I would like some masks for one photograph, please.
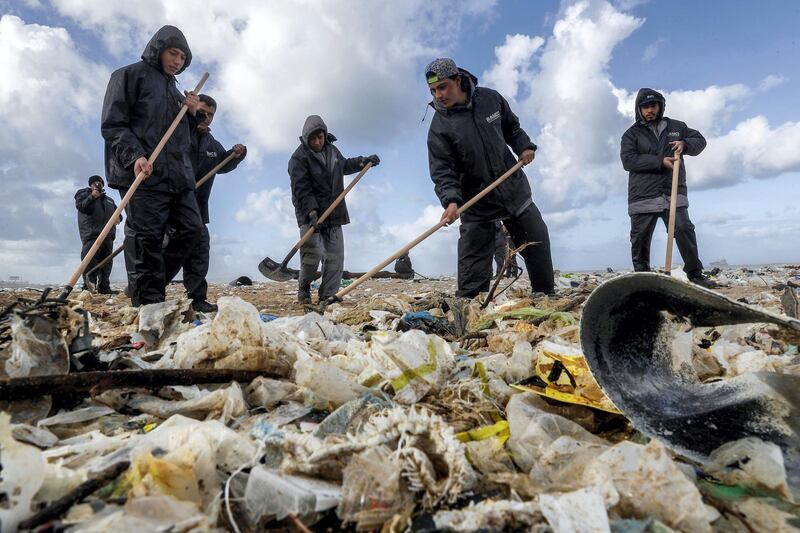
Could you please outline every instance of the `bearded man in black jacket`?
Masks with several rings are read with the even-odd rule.
[[[102,177],[93,174],[88,180],[89,187],[78,190],[74,196],[76,208],[78,212],[78,227],[82,244],[81,259],[83,259],[91,248],[117,207],[114,201],[106,194]],[[84,271],[84,290],[94,283],[99,294],[112,294],[110,283],[110,275],[112,270],[113,262],[109,261],[106,265],[87,276],[87,272],[91,272],[98,263],[112,254],[116,228],[112,227],[109,233]],[[121,215],[115,224],[122,220]]]
[[[425,69],[426,80],[434,98],[430,105],[436,110],[429,129],[427,141],[430,173],[437,196],[445,210],[441,218],[449,224],[459,218],[458,209],[518,162],[509,148],[527,165],[533,161],[537,147],[525,132],[503,96],[491,89],[477,85],[477,78],[467,71],[457,67],[453,59],[441,58],[430,62]],[[554,294],[554,281],[548,229],[532,197],[528,180],[520,169],[463,214],[458,245],[458,281],[457,296],[472,297],[490,289],[496,223],[501,221],[508,230],[516,248],[530,242],[535,243],[521,252],[529,274],[533,291],[549,295]]]
[[[635,271],[650,271],[650,246],[653,233],[659,218],[668,224],[674,162],[683,155],[697,156],[705,149],[706,141],[702,135],[682,122],[664,116],[666,104],[664,96],[651,88],[643,88],[638,91],[635,103],[636,122],[623,134],[621,142],[621,159],[625,170],[629,172],[628,195],[628,212],[631,219],[631,244],[632,260]],[[704,276],[702,263],[699,258],[695,228],[688,215],[688,202],[685,164],[681,164],[679,171],[678,191],[676,204],[675,235],[676,244],[685,264],[683,269],[689,280],[707,288],[716,288],[718,284]]]
[[[128,276],[128,293],[134,306],[163,302],[165,297],[166,272],[173,271],[174,265],[183,263],[186,252],[202,231],[203,225],[194,192],[195,176],[190,158],[190,120],[184,116],[154,163],[150,164],[148,159],[184,103],[193,116],[200,100],[193,92],[180,93],[176,86],[176,77],[190,65],[192,57],[186,38],[175,26],[163,26],[151,39],[142,54],[141,61],[121,68],[112,73],[105,96],[101,120],[101,132],[105,142],[106,172],[109,186],[118,190],[123,197],[138,174],[143,171],[148,177],[140,185],[126,207],[125,245],[125,259]],[[168,225],[174,232],[167,247],[162,250],[162,243]]]

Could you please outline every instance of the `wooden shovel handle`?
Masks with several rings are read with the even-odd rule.
[[[668,225],[668,235],[665,264],[665,273],[669,275],[671,272],[675,224],[677,201],[677,195],[681,162],[680,155],[675,161],[673,165],[671,190]]]

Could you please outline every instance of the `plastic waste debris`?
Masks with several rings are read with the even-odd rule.
[[[422,506],[428,509],[441,502],[454,502],[461,492],[471,487],[476,482],[476,475],[466,458],[464,445],[455,436],[451,427],[438,416],[423,408],[407,408],[398,406],[375,414],[359,427],[358,432],[346,435],[344,439],[337,435],[329,435],[324,439],[287,432],[284,436],[284,457],[281,469],[290,472],[297,472],[321,476],[331,479],[340,479],[345,464],[352,455],[371,447],[385,445],[398,457],[404,476],[412,493],[420,493]]]
[[[485,500],[475,504],[471,504],[463,509],[438,511],[434,516],[436,528],[449,531],[469,532],[491,530],[513,530],[521,528],[534,526],[542,520],[542,514],[536,501],[525,502],[505,500]]]
[[[345,522],[355,522],[357,530],[364,531],[378,529],[393,516],[409,506],[413,506],[413,499],[402,478],[401,464],[386,446],[376,446],[353,456],[343,471],[342,495],[336,514]]]
[[[218,312],[212,321],[187,331],[178,337],[174,358],[174,365],[180,368],[214,367],[231,369],[264,370],[288,374],[295,359],[297,351],[300,347],[297,343],[277,329],[274,325],[277,321],[263,323],[255,306],[236,297],[220,297],[217,302]]]
[[[75,525],[70,531],[85,533],[106,533],[110,531],[117,533],[139,533],[145,531],[168,531],[173,532],[210,531],[212,523],[208,518],[194,503],[180,500],[168,495],[138,497],[128,500],[123,507],[110,506],[105,511]]]
[[[49,448],[55,445],[60,439],[51,432],[45,429],[36,427],[26,424],[12,424],[12,434],[15,440],[33,445],[42,449]]]
[[[714,508],[706,505],[699,491],[669,457],[663,445],[654,440],[644,446],[627,441],[617,444],[601,454],[587,466],[583,479],[584,483],[600,487],[611,482],[618,498],[607,499],[607,505],[617,499],[610,509],[623,517],[653,517],[676,529],[695,532],[710,532],[712,522],[721,516]]]
[[[566,345],[548,341],[543,341],[537,345],[535,352],[536,374],[540,382],[534,381],[530,384],[514,386],[521,390],[527,390],[562,402],[588,406],[608,412],[619,414],[620,412],[606,396],[595,381],[581,352],[579,347]]]
[[[33,514],[31,504],[35,495],[43,483],[45,462],[41,452],[34,447],[18,442],[13,438],[9,415],[5,413],[0,413],[0,485],[0,532],[5,533],[10,533],[17,530],[17,524]]]
[[[252,522],[257,523],[264,517],[275,517],[278,521],[286,518],[288,514],[303,515],[322,511],[336,507],[341,498],[341,489],[339,485],[316,479],[286,474],[257,465],[251,470],[247,483],[244,496],[246,508]]]
[[[569,437],[577,441],[588,444],[607,445],[604,440],[590,433],[576,423],[563,417],[545,412],[541,407],[542,401],[534,393],[525,393],[512,396],[506,407],[506,413],[509,425],[510,436],[508,443],[515,463],[525,472],[529,472],[539,458],[544,454],[548,447],[560,437]]]
[[[357,383],[358,375],[340,368],[328,360],[309,356],[297,358],[294,366],[296,383],[311,390],[315,395],[337,407],[366,393],[369,389]]]
[[[750,487],[766,489],[777,493],[782,497],[791,501],[793,498],[787,482],[787,478],[782,451],[779,446],[753,437],[727,443],[712,452],[705,466],[706,473],[729,485],[735,485],[739,484]]]
[[[397,331],[408,331],[414,329],[422,331],[425,333],[435,334],[446,338],[455,339],[458,335],[455,326],[446,319],[441,317],[435,317],[428,311],[418,311],[404,314],[397,324]]]
[[[441,338],[434,335],[428,335],[418,330],[412,330],[399,334],[392,332],[376,332],[370,340],[369,357],[382,377],[388,380],[394,391],[394,400],[399,403],[412,404],[420,400],[428,394],[440,390],[454,365],[454,357],[451,347]]]
[[[159,350],[163,349],[175,340],[179,334],[186,330],[191,325],[183,321],[190,307],[190,301],[186,298],[175,300],[168,300],[164,302],[144,305],[139,308],[138,331],[143,338],[149,350]]]
[[[297,391],[298,387],[293,383],[287,381],[277,380],[259,376],[246,387],[245,391],[246,401],[250,406],[255,407],[272,408],[280,402]]]
[[[0,377],[20,377],[59,374],[66,374],[69,369],[69,354],[68,345],[62,335],[56,322],[39,316],[33,316],[24,318],[14,314],[10,317],[11,324],[10,328],[12,340],[10,345],[0,351]]]
[[[181,400],[168,400],[146,393],[135,393],[125,399],[123,403],[128,409],[149,414],[165,419],[177,414],[193,418],[206,420],[217,419],[226,424],[233,419],[247,413],[248,407],[239,384],[234,382],[224,388],[213,390],[203,390],[196,386],[187,387],[175,386],[169,388],[185,399]],[[103,400],[103,395],[97,399]]]
[[[558,494],[544,494],[539,497],[539,503],[541,511],[553,529],[554,533],[610,533],[610,526],[604,502],[603,496],[595,490],[589,489],[580,489],[573,492]]]

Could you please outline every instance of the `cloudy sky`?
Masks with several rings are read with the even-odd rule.
[[[307,114],[322,114],[345,156],[379,153],[383,164],[367,174],[348,200],[353,223],[345,228],[347,269],[366,270],[436,222],[441,212],[428,173],[425,141],[431,114],[423,120],[429,96],[420,71],[432,57],[449,56],[478,76],[480,84],[501,90],[521,117],[522,125],[540,147],[535,164],[527,170],[536,202],[548,221],[557,269],[629,268],[628,220],[625,200],[627,177],[619,162],[619,138],[633,119],[633,97],[640,86],[652,86],[667,93],[667,113],[705,134],[709,148],[687,162],[692,217],[698,229],[701,258],[707,263],[725,258],[732,264],[800,261],[800,108],[796,103],[800,84],[799,3],[790,0],[755,3],[743,0],[725,2],[606,0],[566,1],[414,0],[375,2],[369,0],[215,1],[0,0],[0,264],[0,280],[15,274],[29,281],[64,283],[79,261],[80,244],[72,195],[92,173],[102,173],[101,104],[110,72],[138,59],[149,37],[163,24],[176,24],[187,36],[195,61],[178,79],[183,89],[191,88],[206,69],[211,75],[205,90],[220,103],[212,132],[226,147],[238,142],[248,145],[249,157],[236,171],[218,178],[211,198],[212,280],[227,281],[241,275],[258,276],[256,265],[265,254],[280,259],[297,238],[286,167]],[[442,230],[412,252],[415,268],[426,275],[454,273],[458,229]],[[660,263],[666,237],[659,231],[653,242],[653,263]],[[121,281],[125,270],[119,257],[113,278]]]

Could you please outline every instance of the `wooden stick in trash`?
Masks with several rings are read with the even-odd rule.
[[[105,469],[94,477],[82,483],[65,495],[51,502],[37,513],[18,524],[19,530],[30,530],[64,515],[75,504],[81,501],[116,478],[128,469],[130,462],[126,460],[122,460]]]
[[[134,181],[90,249],[77,268],[67,283],[60,296],[63,300],[69,295],[80,277],[94,257],[102,243],[120,216],[122,211],[127,205],[136,190],[148,175],[143,171],[136,176]],[[188,109],[187,105],[182,105],[177,115],[148,159],[148,164],[153,165]],[[195,88],[194,93],[199,94],[209,75],[206,71],[203,75]]]
[[[360,285],[371,278],[390,263],[406,253],[447,224],[443,219],[438,223],[427,230],[410,243],[399,250],[349,285],[338,292],[334,297],[335,300],[339,300]],[[523,161],[518,161],[515,165],[459,208],[457,213],[460,215],[498,186],[520,169],[523,165]]]
[[[665,274],[671,275],[672,258],[674,235],[676,213],[677,195],[681,159],[679,155],[674,162],[673,166],[671,191],[668,226],[668,234],[666,254],[665,265]]]
[[[197,181],[195,185],[196,189],[200,187],[226,165],[235,157],[235,152],[231,152],[225,159],[213,168],[205,175],[201,179]]]

